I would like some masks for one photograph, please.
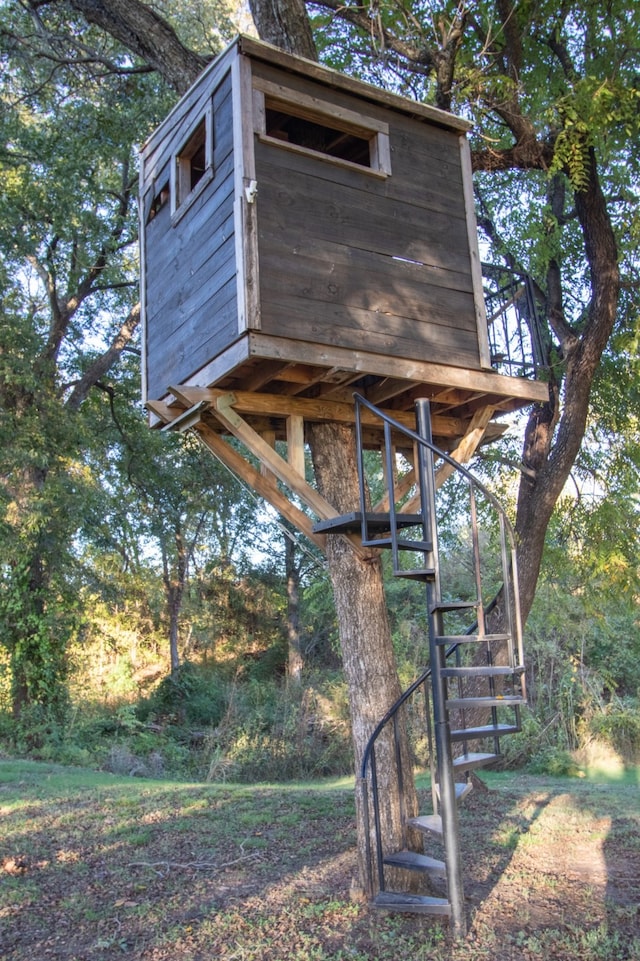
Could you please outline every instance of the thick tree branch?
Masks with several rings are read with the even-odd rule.
[[[496,148],[488,147],[472,151],[472,166],[474,171],[493,172],[516,169],[527,170],[548,170],[552,164],[554,153],[552,144],[548,142],[537,139],[534,130],[529,130],[525,138],[511,147],[505,148]]]
[[[317,6],[324,7],[333,11],[337,17],[354,26],[366,36],[372,37],[372,31],[383,49],[394,51],[406,64],[408,69],[425,74],[429,74],[435,72],[436,60],[433,48],[429,45],[419,45],[411,41],[403,41],[388,30],[379,19],[374,23],[369,14],[369,8],[360,4],[342,3],[338,0],[318,0]]]
[[[99,26],[151,66],[179,93],[184,93],[193,82],[206,64],[206,59],[183,45],[170,25],[148,5],[137,0],[69,0],[71,7],[84,16],[88,22]]]
[[[250,0],[249,4],[255,25],[262,39],[288,52],[317,62],[318,56],[304,0],[289,0],[286,4],[276,0]]]
[[[91,389],[118,360],[122,352],[129,343],[136,329],[140,319],[140,304],[134,306],[107,350],[90,365],[81,378],[75,385],[67,400],[66,405],[68,409],[74,411],[78,409],[86,398]]]

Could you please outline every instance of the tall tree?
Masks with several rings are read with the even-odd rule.
[[[444,110],[457,109],[471,116],[476,125],[472,140],[474,170],[483,201],[480,220],[495,252],[534,275],[544,299],[549,402],[532,408],[525,430],[516,521],[522,609],[525,619],[533,602],[547,527],[581,445],[587,423],[591,386],[617,320],[621,328],[630,321],[629,312],[619,312],[621,262],[626,272],[625,283],[637,285],[637,261],[624,245],[636,217],[638,113],[638,11],[616,1],[603,6],[591,0],[565,3],[519,3],[497,0],[474,4],[433,2],[404,4],[393,0],[377,5],[375,15],[359,4],[321,0],[313,8],[328,11],[315,22],[325,55],[339,64],[346,62],[368,78],[431,99]]]
[[[0,197],[0,415],[3,517],[0,531],[5,559],[0,579],[0,617],[2,641],[10,653],[15,715],[33,703],[54,707],[64,695],[65,639],[72,630],[72,538],[80,520],[85,480],[81,453],[85,438],[80,410],[90,390],[116,361],[133,336],[139,319],[135,288],[136,188],[133,143],[157,106],[158,85],[146,67],[139,68],[107,37],[92,39],[65,18],[65,36],[57,19],[45,29],[36,5],[2,3],[0,110],[2,185]]]
[[[373,6],[322,0],[309,5],[315,16],[312,34],[300,0],[282,0],[272,5],[255,0],[253,10],[261,36],[313,59],[317,40],[323,57],[375,81],[475,116],[474,163],[486,200],[485,230],[497,245],[502,235],[522,264],[534,274],[547,300],[549,400],[533,409],[525,431],[522,478],[517,511],[523,611],[527,614],[534,594],[548,521],[577,453],[588,418],[590,387],[617,317],[620,283],[619,235],[627,229],[624,216],[633,200],[638,151],[630,151],[627,142],[638,134],[638,13],[615,0],[603,8],[593,0],[561,4],[485,0],[474,5],[386,0]],[[398,687],[377,559],[354,557],[337,539],[328,549],[351,697],[357,758],[375,721],[397,693]],[[174,30],[141,0],[32,0],[31,9],[72,29],[71,8],[131,50],[138,66],[152,66],[180,93],[203,68],[202,54],[179,39],[180,25]],[[314,428],[313,451],[319,487],[340,512],[353,508],[351,437],[341,428]],[[527,204],[526,217],[521,214],[523,196]]]

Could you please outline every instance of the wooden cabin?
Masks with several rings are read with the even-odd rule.
[[[285,400],[346,402],[356,388],[373,401],[399,413],[411,410],[415,396],[429,396],[433,409],[459,419],[452,434],[458,437],[480,403],[505,411],[546,397],[545,385],[492,371],[483,301],[466,122],[445,112],[388,93],[242,35],[211,64],[146,143],[141,152],[141,205],[144,397],[154,425],[168,420],[167,408],[186,405],[172,388],[184,387],[190,400],[202,389],[272,397],[273,411],[263,400],[261,410],[278,434]]]
[[[497,372],[491,367],[474,210],[467,122],[449,114],[388,93],[253,39],[240,36],[208,67],[142,148],[140,177],[143,331],[143,390],[151,426],[179,430],[193,427],[211,450],[303,532],[321,545],[323,535],[314,531],[310,519],[274,484],[277,478],[322,521],[334,519],[336,512],[305,479],[305,435],[309,422],[354,423],[354,391],[407,427],[415,427],[415,398],[430,399],[432,439],[457,460],[467,460],[479,444],[502,432],[495,415],[548,397],[546,384]],[[364,423],[364,446],[380,447],[382,423],[375,417]],[[249,457],[227,443],[225,435],[234,435]],[[274,449],[276,440],[286,440],[286,459]],[[406,478],[407,491],[415,481],[412,467]]]

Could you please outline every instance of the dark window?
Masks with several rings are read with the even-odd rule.
[[[177,205],[179,206],[194,189],[202,179],[207,169],[207,153],[206,132],[207,128],[206,119],[203,118],[177,157]]]
[[[352,133],[346,132],[317,121],[299,117],[270,106],[266,103],[266,135],[270,137],[333,157],[354,163],[371,168],[370,140]]]
[[[169,182],[167,181],[158,191],[154,197],[148,216],[148,222],[154,219],[159,212],[165,205],[169,199],[170,191]]]

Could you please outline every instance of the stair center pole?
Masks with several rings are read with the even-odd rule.
[[[435,640],[444,634],[441,595],[436,512],[434,461],[432,449],[421,443],[418,447],[418,462],[416,466],[420,489],[424,540],[431,545],[432,557],[430,565],[435,571],[435,578],[426,583],[426,594],[429,634],[436,761],[448,888],[448,897],[451,907],[451,925],[454,936],[461,937],[466,934],[466,924],[457,807],[453,769],[449,720],[446,703],[446,682],[441,673],[445,666],[445,648]],[[418,399],[415,406],[417,434],[431,445],[432,439],[429,400]]]

